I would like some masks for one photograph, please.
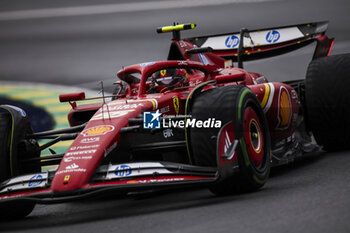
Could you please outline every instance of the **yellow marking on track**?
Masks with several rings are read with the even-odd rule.
[[[34,100],[32,102],[34,105],[41,106],[52,104],[56,104],[60,102],[59,101],[58,98],[50,98],[46,99]]]
[[[69,105],[62,104],[62,106],[49,107],[51,106],[46,107],[46,110],[52,113],[59,112],[69,112],[71,110],[71,106],[68,104]]]
[[[1,86],[0,88],[0,92],[6,91],[10,91],[17,90],[17,88],[13,86]]]
[[[9,96],[14,99],[25,100],[29,99],[33,97],[38,98],[36,97],[41,97],[52,96],[52,92],[46,91],[36,90],[38,91],[30,91],[18,94],[19,93],[12,95],[10,94]]]
[[[57,124],[62,123],[67,123],[68,125],[68,120],[66,115],[62,116],[54,117],[54,119]]]
[[[61,141],[55,144],[51,147],[49,148],[60,147],[68,147],[72,144],[73,140],[68,140],[70,141]],[[41,142],[40,145],[41,146],[47,142]]]
[[[68,147],[72,144],[73,140],[68,140],[70,141],[63,141],[59,142],[53,146],[57,147]]]

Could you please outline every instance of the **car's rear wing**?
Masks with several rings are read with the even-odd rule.
[[[189,41],[201,48],[208,48],[213,53],[227,59],[238,60],[237,58],[244,60],[251,60],[269,57],[279,55],[302,47],[316,41],[317,45],[314,54],[313,59],[319,57],[326,56],[329,54],[334,38],[329,39],[325,34],[328,26],[328,22],[315,22],[317,23],[312,23],[288,26],[253,30],[242,29],[241,32],[226,33],[222,34],[187,38],[185,40]]]

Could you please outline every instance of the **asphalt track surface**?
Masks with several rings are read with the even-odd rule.
[[[122,66],[149,61],[165,59],[168,51],[170,34],[158,35],[154,31],[157,26],[168,25],[174,22],[194,22],[199,25],[195,30],[186,32],[184,36],[190,36],[237,31],[243,26],[251,29],[324,20],[330,20],[328,35],[336,38],[332,54],[350,52],[349,1],[297,1],[287,0],[236,2],[219,1],[214,5],[207,0],[201,7],[194,1],[188,1],[188,7],[183,3],[166,5],[152,1],[121,1],[115,2],[103,0],[85,1],[52,1],[34,0],[18,1],[2,0],[0,6],[0,80],[41,82],[97,89],[97,81],[104,80],[106,86],[110,89],[116,73]],[[24,220],[10,222],[0,222],[0,231],[39,232],[218,232],[350,232],[350,156],[349,152],[325,153],[273,170],[271,178],[263,189],[254,193],[224,197],[216,197],[204,189],[171,193],[156,193],[132,196],[125,199],[105,198],[100,200],[44,206],[39,204],[30,216]],[[278,59],[270,59],[259,63],[255,62],[246,65],[247,70],[264,73],[270,80],[280,81],[304,77],[308,56],[307,51],[298,51]],[[112,9],[122,9],[107,13],[113,6],[103,6],[100,14],[93,14],[95,8],[83,8],[83,13],[76,11],[76,6],[92,6],[106,4],[122,4]],[[74,14],[70,16],[59,14],[54,17],[47,17],[48,9],[58,9],[64,7],[70,9]],[[157,8],[157,10],[143,9],[145,2]],[[15,20],[3,12],[16,11]],[[42,9],[31,17],[27,10]]]

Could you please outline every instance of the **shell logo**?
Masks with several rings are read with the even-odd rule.
[[[81,133],[85,136],[91,136],[104,135],[114,130],[114,126],[108,125],[102,125],[100,126],[96,126],[85,130]]]
[[[280,125],[281,127],[285,127],[289,125],[289,123],[291,115],[291,105],[290,98],[286,90],[284,89],[281,90],[280,101],[280,117],[281,117],[280,121]]]

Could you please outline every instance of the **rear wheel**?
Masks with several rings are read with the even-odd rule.
[[[266,120],[262,110],[260,104],[255,95],[250,89],[244,86],[227,86],[204,92],[195,98],[191,113],[193,118],[205,120],[209,118],[214,118],[222,121],[223,130],[227,130],[227,136],[231,141],[231,145],[236,139],[238,143],[235,152],[239,166],[239,173],[212,186],[210,190],[216,194],[225,195],[237,192],[243,192],[254,191],[262,187],[268,179],[270,168],[270,138]],[[217,166],[217,152],[219,144],[215,139],[218,135],[220,129],[214,128],[208,129],[195,129],[191,130],[191,145],[195,164],[202,166]]]
[[[312,132],[318,144],[323,145],[324,149],[328,151],[333,151],[345,149],[350,149],[350,110],[349,106],[350,94],[350,54],[344,54],[324,57],[315,60],[310,63],[307,71],[306,80],[306,96],[307,126]]]
[[[10,113],[6,112],[0,112],[0,136],[1,134],[0,141],[0,183],[12,177],[12,174],[19,174],[19,166],[15,166],[16,170],[11,172],[11,160],[14,159],[18,162],[18,158],[10,158],[10,148],[11,144],[14,140],[11,138],[12,130],[12,121]],[[26,202],[19,202],[8,202],[0,204],[0,220],[8,219],[21,218],[26,216],[31,213],[35,205],[34,203]],[[30,126],[28,123],[26,131]]]

